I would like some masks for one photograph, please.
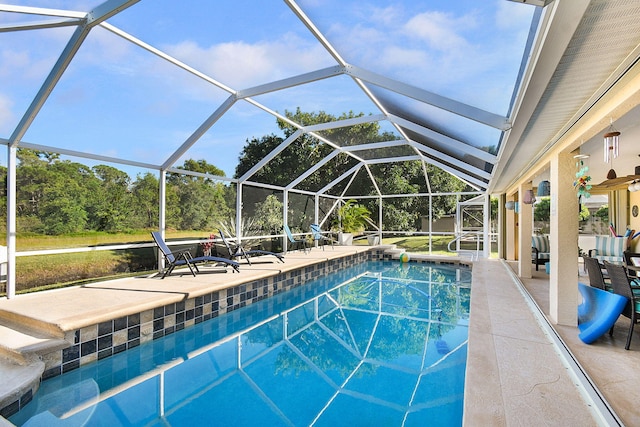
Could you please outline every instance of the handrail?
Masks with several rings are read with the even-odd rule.
[[[468,231],[466,232],[460,233],[449,242],[447,248],[449,252],[461,252],[458,250],[454,251],[451,247],[452,244],[460,241],[464,238],[470,235],[474,235],[479,237],[483,233],[480,231]],[[475,259],[479,259],[480,249],[480,239],[476,237],[476,242]]]

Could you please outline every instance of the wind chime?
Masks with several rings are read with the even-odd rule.
[[[618,157],[619,151],[619,140],[620,132],[613,128],[613,122],[611,118],[610,126],[607,131],[604,135],[604,162],[610,164],[610,169],[607,174],[607,179],[614,179],[618,177],[612,165],[613,159]]]

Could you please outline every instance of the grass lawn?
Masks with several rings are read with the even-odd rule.
[[[16,258],[16,285],[18,293],[74,285],[117,277],[146,274],[154,270],[157,263],[156,254],[153,248],[128,249],[126,250],[81,252],[65,254],[22,256]],[[28,235],[19,235],[16,241],[17,251],[28,251],[138,243],[151,243],[152,239],[149,231],[138,231],[134,233],[106,233],[94,232],[60,236]],[[168,239],[178,238],[185,239],[201,239],[209,234],[189,231],[187,232],[167,232]]]
[[[157,265],[156,252],[152,247],[146,248],[111,251],[97,251],[50,255],[24,256],[18,257],[16,261],[16,284],[18,293],[74,285],[116,277],[145,274],[154,271]],[[133,243],[143,243],[152,241],[149,231],[140,231],[132,233],[120,233],[116,234],[95,232],[61,236],[45,236],[39,235],[17,236],[17,251],[24,251],[110,245]],[[383,244],[394,244],[408,252],[421,253],[429,253],[429,236],[401,236],[383,239]],[[433,236],[431,253],[442,255],[454,255],[446,249],[453,236]],[[186,231],[168,231],[167,239],[183,239],[188,240],[203,239],[208,236],[208,232]],[[475,250],[475,242],[462,243],[469,249]],[[179,249],[189,248],[194,252],[197,248],[193,244]],[[366,244],[366,240],[361,240],[357,243]]]
[[[69,235],[57,236],[35,235],[18,235],[16,241],[17,251],[25,251],[93,246],[153,242],[149,231],[138,231],[129,233],[116,233],[94,232],[80,233]],[[209,236],[209,232],[185,231],[167,231],[166,236],[167,239],[181,238],[182,239],[202,239]],[[0,234],[0,239],[6,240],[6,235]]]
[[[401,237],[385,238],[383,240],[383,244],[394,244],[401,248],[405,249],[406,251],[416,253],[429,253],[429,236],[399,236]],[[432,236],[432,249],[430,253],[440,255],[456,255],[448,250],[447,247],[449,243],[453,238],[453,235],[447,236]],[[468,250],[475,250],[476,246],[475,242],[461,242],[461,248]]]

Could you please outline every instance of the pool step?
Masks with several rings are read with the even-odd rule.
[[[45,363],[41,360],[42,355],[68,347],[70,343],[60,338],[4,319],[0,319],[0,379],[0,418],[12,415],[29,402],[40,386],[40,379],[45,368]]]
[[[22,331],[28,334],[39,336],[53,337],[61,339],[65,337],[65,333],[60,326],[43,319],[38,318],[34,316],[22,313],[19,308],[15,309],[10,305],[6,304],[0,310],[0,326],[6,326],[18,331]]]
[[[19,365],[9,360],[0,358],[0,385],[0,421],[4,417],[9,417],[30,401],[34,393],[38,390],[40,383],[40,379],[44,369],[45,363],[36,358],[25,365]]]
[[[407,252],[409,255],[411,260],[419,261],[432,262],[438,264],[471,264],[473,260],[473,256],[465,255],[452,256],[448,255],[439,255],[416,253]],[[404,249],[394,247],[392,248],[385,249],[384,254],[390,255],[391,259],[398,260],[400,259],[400,255],[406,252]]]
[[[28,365],[34,357],[39,358],[39,356],[68,347],[71,344],[61,338],[49,335],[40,331],[29,330],[23,326],[16,325],[5,321],[0,321],[0,359],[11,361],[19,365]]]
[[[41,359],[42,355],[68,347],[69,343],[63,339],[38,331],[30,330],[24,326],[3,320],[0,323],[0,384],[0,416],[8,416],[16,412],[22,406],[30,401],[33,395],[39,388],[40,380],[45,368],[45,364]]]

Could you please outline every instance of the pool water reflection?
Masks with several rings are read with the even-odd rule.
[[[377,425],[461,425],[471,277],[470,270],[464,267],[383,262],[373,262],[352,270],[355,277],[339,284],[328,278],[313,282],[318,294],[305,301],[296,301],[294,291],[283,293],[277,302],[265,300],[44,382],[32,403],[9,420],[18,425],[137,425],[141,426],[244,425],[294,426]]]

